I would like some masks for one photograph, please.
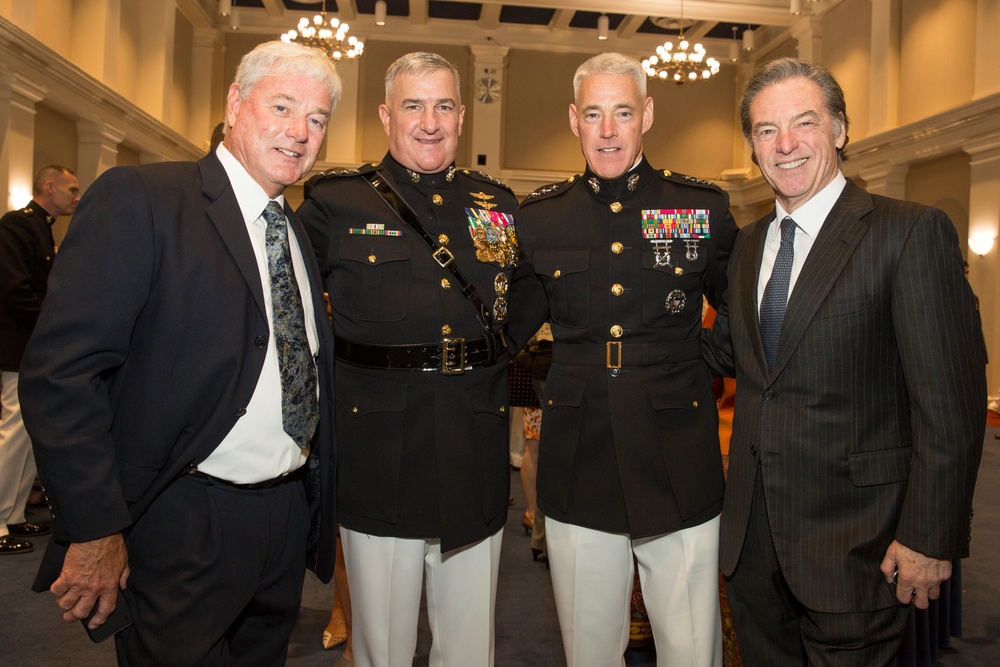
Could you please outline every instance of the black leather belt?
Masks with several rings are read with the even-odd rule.
[[[198,470],[193,466],[185,471],[186,476],[216,484],[243,490],[258,490],[269,489],[287,483],[299,480],[304,477],[305,465],[289,473],[267,480],[259,482],[242,484],[233,482],[212,476]]]
[[[606,343],[554,343],[552,350],[553,363],[559,363],[616,368],[627,366],[648,366],[663,363],[673,363],[698,359],[702,357],[700,340],[696,339],[674,343],[624,343],[616,341],[610,341]]]
[[[506,350],[506,342],[502,331],[476,339],[444,338],[440,343],[419,345],[376,345],[353,342],[339,337],[335,339],[334,355],[336,360],[352,365],[375,369],[394,370],[436,371],[446,375],[458,375],[475,367],[490,366],[496,363],[499,355]]]

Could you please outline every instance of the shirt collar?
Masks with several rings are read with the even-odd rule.
[[[260,218],[268,203],[271,199],[259,184],[254,180],[243,166],[221,142],[216,150],[216,154],[223,166],[229,179],[246,224],[251,224]],[[284,208],[284,195],[279,195],[273,199]]]
[[[833,180],[792,214],[787,213],[776,200],[775,207],[776,215],[775,220],[779,222],[789,215],[793,218],[798,228],[815,240],[823,224],[842,192],[847,182],[841,171],[838,170]],[[780,225],[772,225],[771,234],[775,235],[780,234]]]

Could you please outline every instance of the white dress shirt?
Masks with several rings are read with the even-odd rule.
[[[299,448],[290,436],[284,432],[282,423],[280,374],[272,330],[265,355],[265,360],[253,395],[243,415],[210,456],[198,466],[198,470],[215,477],[237,483],[252,483],[267,480],[296,469],[305,463],[307,452]],[[262,286],[269,330],[273,327],[270,281],[265,245],[266,221],[261,216],[270,199],[225,146],[220,144],[216,152],[226,171],[240,207],[257,263]],[[309,345],[314,357],[318,351],[318,336],[310,286],[299,241],[289,227],[289,235],[292,263],[304,307],[304,319]],[[283,195],[274,199],[283,207]]]
[[[778,250],[781,242],[780,223],[788,215],[796,222],[794,242],[794,254],[788,290],[789,299],[799,274],[823,224],[846,185],[846,179],[839,170],[833,180],[823,189],[795,211],[794,215],[788,214],[776,200],[775,207],[776,214],[767,231],[757,288],[758,312],[765,287],[771,275]]]

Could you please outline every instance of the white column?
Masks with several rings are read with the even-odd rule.
[[[471,167],[497,175],[501,168],[502,132],[502,104],[504,93],[504,74],[509,48],[496,46],[472,46],[471,50],[474,58],[471,91],[475,99],[475,82],[485,77],[493,78],[498,84],[500,91],[500,98],[490,103],[484,103],[476,99],[466,101],[466,106],[473,108],[473,126],[471,130]],[[480,156],[484,156],[486,162],[480,165]],[[466,125],[464,130],[468,132],[470,128]]]
[[[971,242],[968,255],[970,284],[979,298],[980,312],[990,362],[987,366],[988,391],[992,395],[1000,392],[1000,292],[996,288],[1000,280],[1000,249],[997,238],[1000,233],[1000,132],[963,145],[964,151],[970,155],[969,238]],[[976,238],[993,239],[993,246],[981,256],[972,251]]]
[[[905,181],[909,166],[905,164],[882,163],[871,168],[860,171],[859,175],[866,185],[865,189],[870,193],[898,199],[905,199]]]
[[[222,93],[226,84],[222,80],[224,64],[224,40],[221,32],[212,28],[196,27],[194,31],[193,50],[191,65],[191,89],[189,97],[189,121],[187,135],[193,139],[204,138],[203,146],[207,152],[210,142],[211,132],[216,125],[224,120],[224,114],[217,118],[212,114],[212,100]]]
[[[358,116],[359,98],[361,91],[359,71],[363,65],[359,62],[337,63],[336,68],[342,80],[343,86],[343,93],[329,125],[325,142],[325,154],[323,158],[326,162],[352,166],[360,162],[360,139],[361,127]]]
[[[117,164],[118,145],[122,142],[125,136],[124,132],[107,124],[84,120],[77,120],[78,142],[78,165],[77,174],[81,189],[85,190],[100,174]]]
[[[121,26],[121,0],[73,0],[72,38],[70,52],[72,61],[96,79],[113,88],[117,85],[118,71],[119,45]],[[45,17],[41,15],[40,20],[44,21]]]
[[[798,57],[804,60],[820,63],[822,59],[822,18],[810,16],[797,20],[791,27],[792,36],[797,42]]]
[[[900,22],[901,18],[900,0],[871,0],[872,8],[871,35],[869,119],[869,136],[895,128],[898,123],[899,75],[900,59]]]
[[[1000,0],[977,0],[977,14],[975,30],[975,70],[973,99],[980,99],[989,95],[1000,92],[1000,51],[997,47],[997,26],[1000,26]]]
[[[173,82],[175,14],[175,0],[144,0],[140,6],[140,30],[142,37],[137,49],[139,63],[136,68],[138,79],[135,87],[137,104],[166,125],[170,126],[171,114],[171,99]]]
[[[0,181],[4,195],[4,211],[25,206],[32,196],[35,114],[35,105],[44,98],[47,92],[44,88],[18,74],[4,73],[0,75]]]

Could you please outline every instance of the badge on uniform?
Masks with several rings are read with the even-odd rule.
[[[710,239],[709,209],[642,209],[642,234],[644,239],[649,240],[653,248],[656,267],[671,266],[670,247],[672,239],[683,240],[685,245],[685,256],[688,261],[697,261],[699,249],[699,239]]]
[[[480,209],[466,208],[470,234],[476,249],[476,256],[479,261],[486,263],[495,262],[503,268],[516,266],[518,258],[518,242],[512,215],[497,211]]]
[[[354,235],[372,235],[398,237],[402,236],[402,231],[400,230],[385,229],[385,225],[380,223],[365,224],[367,225],[363,228],[349,228],[349,234]]]

